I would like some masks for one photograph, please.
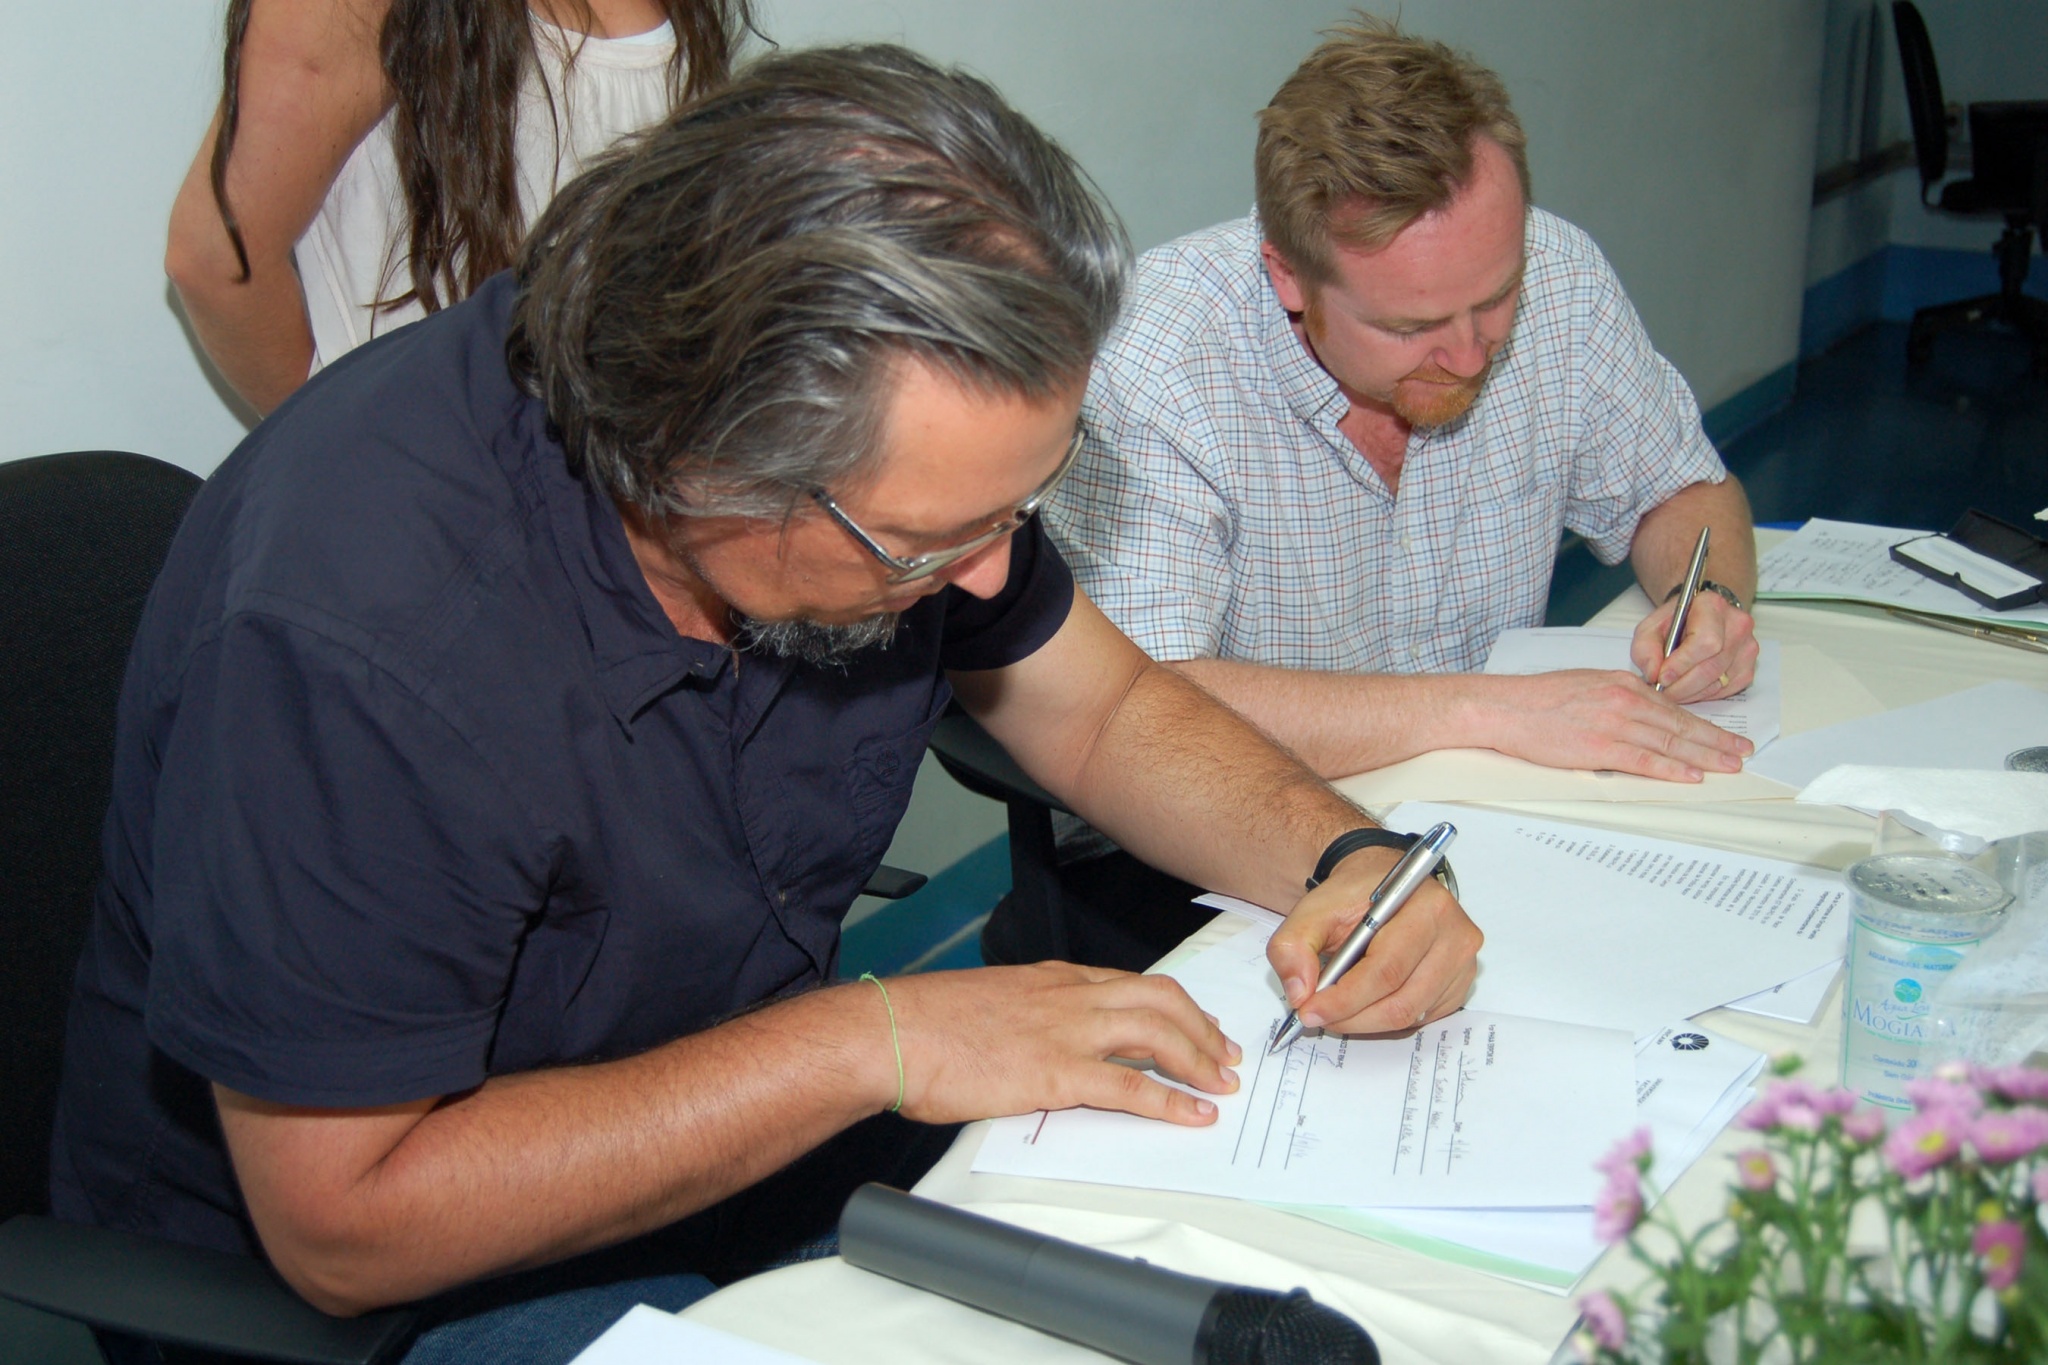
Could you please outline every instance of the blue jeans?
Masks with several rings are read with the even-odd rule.
[[[440,1323],[421,1334],[402,1358],[402,1365],[557,1365],[570,1361],[636,1305],[644,1303],[674,1313],[714,1291],[716,1286],[703,1275],[686,1272],[581,1288],[502,1305]]]

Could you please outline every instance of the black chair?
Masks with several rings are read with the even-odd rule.
[[[930,740],[930,749],[950,776],[973,793],[1004,803],[1007,812],[1013,897],[1021,923],[1029,927],[1034,941],[1001,956],[1006,961],[1073,960],[1073,941],[1067,911],[1062,899],[1051,813],[1069,813],[1066,806],[1031,779],[992,735],[955,704],[940,721]],[[988,942],[984,937],[984,960],[994,962]]]
[[[936,728],[929,747],[949,774],[969,790],[1003,803],[1007,811],[1012,890],[993,910],[981,933],[981,958],[992,966],[1054,959],[1135,971],[1145,970],[1214,914],[1191,903],[1201,890],[1119,850],[1062,864],[1055,847],[1053,813],[1072,814],[1068,807],[1029,777],[1000,744],[956,704]]]
[[[0,718],[0,1009],[5,1011],[7,1045],[0,1052],[0,1242],[0,1297],[92,1327],[166,1343],[195,1352],[332,1365],[368,1365],[390,1357],[411,1335],[413,1315],[402,1310],[346,1320],[324,1316],[298,1297],[262,1262],[47,1218],[47,1158],[62,1045],[62,1022],[100,868],[99,835],[109,796],[116,703],[127,655],[148,592],[200,481],[188,472],[136,454],[82,452],[0,463]]]
[[[2035,371],[2048,377],[2048,302],[2022,293],[2029,270],[2035,231],[2048,221],[2048,100],[1976,102],[1968,107],[1972,160],[1971,177],[1941,184],[1937,198],[1929,196],[1947,173],[1949,138],[1948,121],[1932,46],[1925,23],[1912,0],[1895,0],[1892,8],[1916,150],[1923,204],[1945,213],[1972,216],[2002,215],[2006,226],[1994,249],[2002,288],[1995,294],[1927,307],[1914,313],[1908,336],[1909,363],[1924,363],[1931,355],[1934,338],[1939,332],[1999,322],[2011,327],[2030,342]]]

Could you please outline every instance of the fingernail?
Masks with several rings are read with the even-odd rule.
[[[1289,976],[1283,983],[1286,996],[1291,1006],[1298,1006],[1308,993],[1305,981],[1297,977]]]
[[[1306,1011],[1299,1014],[1299,1020],[1304,1030],[1319,1028],[1324,1022],[1323,1018],[1317,1013],[1313,1011]]]
[[[1196,1113],[1205,1117],[1212,1116],[1217,1112],[1216,1107],[1212,1102],[1205,1100],[1196,1100]]]
[[[1226,1038],[1228,1046],[1228,1056],[1231,1063],[1235,1064],[1243,1060],[1243,1051],[1241,1046]]]
[[[1240,1079],[1237,1072],[1229,1068],[1221,1068],[1220,1074],[1225,1083],[1227,1090],[1233,1092],[1240,1087]]]
[[[1702,781],[1704,775],[1699,769],[1688,767],[1686,770],[1686,777],[1688,781],[1695,782]]]

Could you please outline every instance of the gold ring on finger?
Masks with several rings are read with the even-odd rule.
[[[1730,679],[1729,674],[1723,672],[1719,675],[1717,686],[1724,689],[1728,686]]]

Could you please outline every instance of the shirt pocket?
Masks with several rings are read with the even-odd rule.
[[[911,728],[893,735],[869,736],[856,744],[844,767],[847,814],[853,826],[852,848],[862,884],[879,864],[908,807],[919,768],[931,736],[950,699],[950,688],[937,688],[927,717]]]
[[[1511,627],[1542,624],[1562,528],[1561,496],[1555,485],[1533,477],[1514,491],[1467,504],[1460,517],[1452,560],[1445,575],[1445,596],[1440,620],[1459,641],[1454,657],[1444,658],[1437,666],[1461,670],[1478,669],[1497,634]]]

